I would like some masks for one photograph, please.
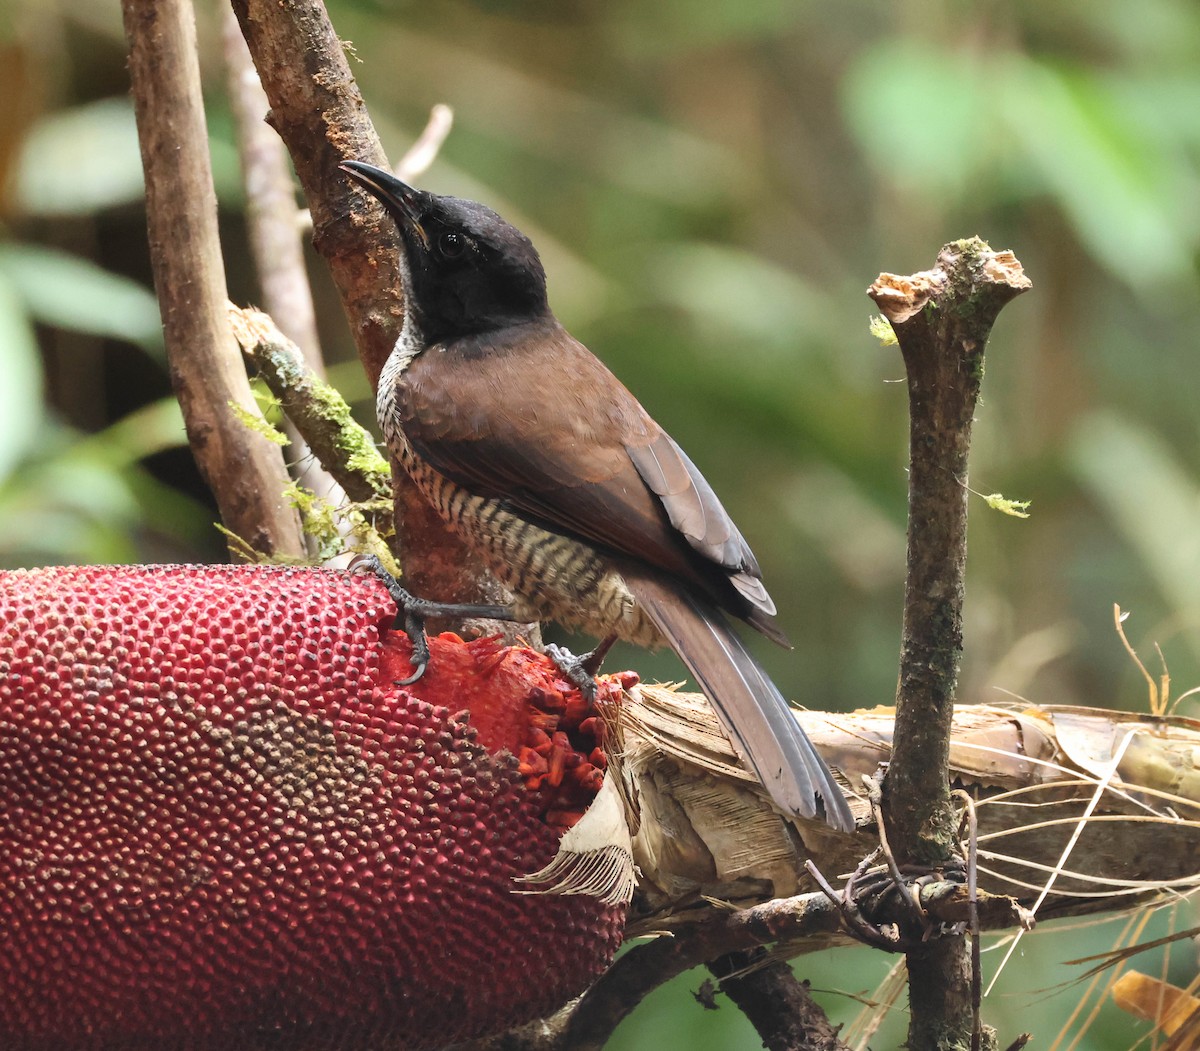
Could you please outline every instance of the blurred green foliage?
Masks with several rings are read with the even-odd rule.
[[[1126,629],[1145,658],[1160,643],[1179,691],[1200,681],[1200,415],[1196,408],[1200,335],[1200,9],[1188,0],[983,4],[673,0],[592,4],[571,0],[460,0],[432,5],[332,0],[330,7],[393,160],[405,150],[437,101],[453,105],[457,124],[425,185],[485,200],[527,230],[543,252],[559,316],[627,382],[700,464],[755,546],[796,650],[761,653],[787,693],[813,708],[836,709],[891,701],[903,571],[905,398],[899,354],[869,336],[865,287],[881,269],[904,273],[930,266],[942,242],[976,233],[1021,258],[1035,288],[1003,311],[991,347],[972,464],[972,489],[1033,501],[1028,522],[974,504],[962,697],[1142,707],[1146,694],[1110,627],[1113,602],[1134,613]],[[85,561],[220,559],[224,549],[169,395],[149,277],[138,158],[116,0],[6,0],[0,11],[0,176],[0,565]],[[220,68],[215,5],[201,5],[213,147],[233,297],[256,300],[241,225],[242,200]],[[715,1023],[688,999],[660,994],[622,1028],[615,1047],[686,1038],[696,1049],[757,1045],[732,1010]],[[339,382],[370,422],[365,389],[329,281],[313,268],[326,349]],[[801,965],[825,989],[868,990],[881,964],[873,954],[842,953]],[[988,1008],[1008,1040],[1021,1028],[1027,993]],[[622,654],[647,677],[680,675],[671,657]],[[1121,1046],[1129,1032],[1113,1025],[1087,1046]],[[1049,986],[1062,975],[1022,968],[1022,979]]]

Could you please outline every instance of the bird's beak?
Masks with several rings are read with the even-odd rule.
[[[370,194],[379,200],[391,215],[401,224],[402,228],[412,231],[427,250],[429,246],[429,239],[420,222],[420,217],[423,212],[423,193],[400,180],[386,170],[361,161],[347,160],[340,163],[339,167]]]

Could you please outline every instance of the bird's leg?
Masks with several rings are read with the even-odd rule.
[[[618,636],[613,633],[603,639],[593,650],[578,656],[566,648],[555,644],[545,645],[544,652],[549,656],[568,679],[579,688],[585,699],[592,703],[596,700],[597,688],[595,677],[608,653]]]
[[[416,670],[408,677],[395,681],[396,685],[405,686],[413,684],[423,676],[429,664],[430,654],[425,628],[425,620],[432,617],[475,618],[518,622],[522,620],[511,606],[488,604],[444,603],[415,597],[400,585],[394,576],[387,571],[375,555],[366,554],[355,556],[347,569],[354,573],[368,573],[378,579],[385,587],[398,608],[396,626],[402,625],[412,644],[411,662]]]

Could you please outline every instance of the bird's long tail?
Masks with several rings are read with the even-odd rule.
[[[804,733],[785,699],[720,611],[680,589],[667,586],[652,577],[626,573],[626,583],[637,600],[690,671],[719,716],[737,750],[755,772],[774,801],[785,813],[810,818],[820,815],[831,827],[852,832],[855,823],[844,797],[827,766]]]

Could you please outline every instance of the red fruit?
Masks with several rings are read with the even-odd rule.
[[[527,790],[515,756],[534,726],[588,756],[597,740],[565,718],[547,728],[548,707],[570,712],[578,698],[547,706],[563,687],[557,670],[536,653],[447,636],[435,640],[427,677],[406,690],[391,682],[409,673],[407,639],[390,628],[395,609],[375,580],[324,571],[251,567],[95,567],[0,573],[0,1047],[8,1051],[102,1048],[278,1049],[438,1047],[546,1014],[582,990],[608,961],[619,941],[623,913],[591,897],[514,894],[514,880],[550,862],[563,829],[586,808],[591,784]]]

